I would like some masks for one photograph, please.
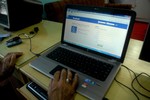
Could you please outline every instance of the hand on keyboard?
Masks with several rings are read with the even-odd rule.
[[[52,79],[50,86],[49,84],[48,95],[50,100],[73,100],[74,98],[74,94],[76,90],[78,82],[78,77],[76,73],[74,76],[73,76],[71,72],[72,71],[68,71],[68,73],[64,68],[63,70],[55,72],[54,77],[53,81]]]

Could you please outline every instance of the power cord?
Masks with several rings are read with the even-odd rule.
[[[115,79],[114,80],[118,83],[122,85],[128,89],[136,96],[137,100],[140,100],[136,93],[130,88],[117,80],[115,76]]]
[[[23,39],[29,39],[30,41],[30,52],[36,56],[39,57],[40,55],[41,54],[34,53],[32,50],[32,43],[31,39],[35,36],[36,36],[37,32],[38,34],[39,29],[40,28],[36,27],[35,26],[34,31],[31,31],[28,33],[32,36],[27,35],[29,34],[24,33],[19,34],[18,36],[19,38],[22,34],[23,35],[26,37],[21,37],[22,40]]]
[[[24,34],[30,41],[30,52],[36,56],[39,57],[40,55],[41,54],[34,53],[32,50],[32,46],[31,37],[29,35],[25,34]]]
[[[133,89],[136,89],[134,88],[133,84],[136,79],[137,82],[141,87],[142,88],[148,92],[150,92],[150,90],[146,88],[139,82],[138,77],[142,75],[143,74],[144,74],[149,77],[150,77],[150,75],[149,75],[146,73],[142,72],[139,74],[137,76],[135,72],[124,65],[122,65],[123,67],[127,69],[133,73],[135,77],[132,81],[132,85],[131,83]],[[150,98],[150,97],[146,96],[146,97]],[[138,92],[139,91],[137,91],[137,92]],[[141,94],[142,94],[142,93],[141,92]],[[144,95],[143,94],[143,96],[144,96]],[[136,91],[136,90],[135,90],[135,91]]]
[[[135,72],[124,65],[120,65],[130,71],[134,74],[134,79],[132,81],[131,85],[133,89],[132,91],[132,89],[120,82],[116,79],[116,78],[115,76],[115,81],[120,84],[127,88],[136,96],[137,100],[139,100],[139,98],[135,92],[133,91],[134,90],[141,95],[147,98],[150,98],[150,97],[140,92],[136,89],[135,88],[133,84],[136,80],[138,84],[145,90],[149,92],[150,92],[150,90],[145,88],[139,81],[138,78],[140,76],[143,74],[147,75],[149,78],[150,76],[149,74],[148,76],[148,74],[143,72],[137,75],[136,74]]]
[[[39,28],[37,27],[35,27],[34,30],[29,32],[30,35],[33,35],[29,37],[32,38],[36,35],[37,35],[37,34],[39,30]],[[19,36],[17,37],[21,37],[20,36],[25,34],[26,33],[22,33],[17,35]],[[28,37],[24,37],[26,38],[20,38],[23,39],[28,39]]]
[[[143,74],[148,75],[146,76],[150,77],[148,74],[141,72],[143,73],[138,74],[132,81],[132,84],[131,85],[134,90],[141,95],[145,97],[150,99],[150,96],[148,96],[142,93],[135,88],[133,84],[135,80],[136,80],[139,85],[145,90],[149,92],[150,92],[150,90],[147,89],[143,86],[141,84],[138,80],[138,77],[142,75]]]
[[[133,83],[136,79],[138,83],[144,90],[145,90],[149,92],[150,92],[150,90],[146,88],[139,82],[138,77],[142,75],[143,74],[144,74],[149,77],[150,77],[150,75],[149,75],[146,73],[143,72],[139,74],[133,79]]]
[[[140,100],[137,94],[129,87],[125,85],[116,79],[116,76],[114,80],[118,83],[130,90],[135,96],[137,99],[138,100]]]

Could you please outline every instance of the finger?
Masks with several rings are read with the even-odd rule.
[[[17,60],[15,53],[14,55],[13,53],[10,57],[10,65],[13,66],[14,66]]]
[[[70,70],[68,70],[67,78],[70,80],[72,80],[72,74]]]
[[[52,78],[50,83],[49,84],[48,91],[47,94],[48,92],[48,96],[51,92],[53,85],[54,80]]]
[[[56,81],[59,81],[60,77],[60,71],[56,71],[54,75],[54,79],[52,80]]]
[[[66,81],[67,73],[65,69],[62,69],[60,79],[62,81]]]
[[[14,54],[17,56],[15,57],[19,57],[24,54],[22,53],[24,52],[9,52],[11,53],[7,53],[6,57],[9,56],[13,55]]]
[[[23,52],[15,52],[16,57],[19,57],[23,55]]]
[[[78,76],[79,75],[75,74],[74,79],[72,85],[73,88],[76,89],[78,84]]]
[[[2,61],[5,65],[9,66],[11,61],[11,56],[9,54],[7,57],[6,55]]]
[[[52,84],[53,86],[54,79],[51,79],[51,82],[49,84],[49,89],[51,89]]]

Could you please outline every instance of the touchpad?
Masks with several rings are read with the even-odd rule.
[[[57,65],[53,70],[49,72],[51,75],[55,75],[53,74],[57,71],[61,71],[62,69],[66,69],[66,70],[68,69],[60,65]],[[75,74],[75,72],[71,71],[72,72],[72,76],[76,75]]]
[[[57,65],[53,70],[49,72],[50,74],[55,75],[53,74],[57,71],[61,71],[62,69],[66,69],[67,71],[67,69],[59,65]]]

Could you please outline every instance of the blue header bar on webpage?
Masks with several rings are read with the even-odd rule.
[[[91,22],[92,23],[105,25],[115,27],[125,29],[127,29],[128,25],[127,27],[127,24],[118,23],[109,21],[101,20],[89,18],[81,17],[69,15],[68,14],[67,19],[78,20],[78,21]]]

